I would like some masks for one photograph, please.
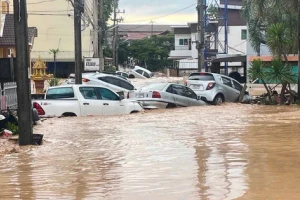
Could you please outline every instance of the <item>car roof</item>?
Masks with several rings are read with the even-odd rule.
[[[162,90],[167,86],[171,84],[171,83],[164,82],[161,82],[157,83],[152,83],[145,85],[139,89],[143,89],[147,88],[151,89],[155,88],[155,90]]]

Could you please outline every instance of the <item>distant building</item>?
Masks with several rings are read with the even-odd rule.
[[[158,35],[167,33],[172,31],[171,25],[164,25],[138,24],[120,24],[119,27],[119,36],[124,39],[129,40],[139,40],[152,35]]]
[[[14,16],[13,14],[9,14],[9,2],[7,1],[1,1],[2,5],[0,8],[0,58],[5,58],[14,57],[16,56],[15,41],[15,35],[14,20]],[[35,38],[38,36],[37,33],[37,28],[35,27],[28,27],[28,45],[30,52],[32,52],[31,51],[33,47]],[[31,53],[30,53],[30,57],[31,57]]]
[[[205,38],[207,46],[209,46],[207,52],[209,59],[207,62],[211,62],[212,67],[217,68],[216,72],[224,73],[224,56],[231,62],[228,63],[229,69],[229,73],[233,71],[237,71],[241,74],[244,74],[244,68],[246,60],[247,38],[247,29],[246,22],[242,18],[240,14],[242,7],[242,0],[228,0],[228,51],[227,55],[222,54],[223,52],[223,46],[225,35],[223,22],[221,20],[217,21],[208,21]],[[172,26],[175,36],[175,49],[170,52],[170,59],[177,61],[184,59],[185,63],[189,60],[191,60],[192,65],[188,65],[190,70],[198,71],[197,66],[194,61],[198,59],[198,51],[196,47],[197,35],[197,22],[179,26]],[[219,17],[224,11],[224,0],[221,0],[218,10]],[[216,36],[218,37],[218,41],[210,39]],[[229,59],[230,56],[240,58],[238,59]],[[219,64],[213,64],[213,62],[217,62]]]

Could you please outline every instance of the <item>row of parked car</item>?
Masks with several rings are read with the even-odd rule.
[[[243,88],[242,85],[230,77],[218,74],[201,72],[197,73],[192,73],[188,78],[184,85],[173,83],[153,83],[137,89],[131,84],[129,80],[122,78],[118,75],[98,73],[83,74],[83,85],[75,85],[73,80],[68,80],[66,84],[48,89],[43,100],[37,100],[33,101],[33,105],[37,110],[40,116],[78,116],[101,115],[110,115],[127,114],[139,112],[144,109],[169,108],[206,105],[211,104],[219,105],[226,101],[233,102],[237,101]],[[245,101],[250,98],[250,94],[246,92]]]

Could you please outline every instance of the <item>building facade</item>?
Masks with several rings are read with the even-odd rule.
[[[227,55],[224,55],[225,29],[222,21],[212,19],[207,21],[206,31],[205,36],[205,41],[207,48],[208,57],[211,57],[205,62],[211,62],[215,58],[220,58],[225,56],[246,55],[247,45],[247,29],[246,22],[242,18],[240,14],[242,7],[242,1],[236,0],[228,1],[228,21],[227,19],[228,26],[227,33],[228,46]],[[195,22],[193,23],[188,23],[187,25],[177,26],[172,26],[175,36],[175,48],[172,52],[171,50],[169,59],[175,60],[186,59],[194,60],[198,58],[198,51],[196,47],[196,41],[198,40],[197,33],[197,23]],[[228,62],[229,72],[233,71],[237,71],[242,74],[244,73],[243,66],[243,62]],[[220,6],[218,9],[218,16],[221,16],[224,11],[224,1],[220,1]],[[221,73],[224,66],[224,62],[220,62]],[[198,67],[194,64],[195,68]],[[212,39],[213,37],[218,39]]]

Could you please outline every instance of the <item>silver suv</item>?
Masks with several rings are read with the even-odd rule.
[[[240,83],[233,79],[227,76],[219,74],[202,72],[196,72],[198,73],[193,73],[189,75],[187,82],[186,80],[185,85],[191,88],[203,101],[211,103],[215,105],[219,105],[225,102],[237,102],[243,87]],[[248,92],[245,92],[245,96],[243,101],[247,101],[250,97]]]

